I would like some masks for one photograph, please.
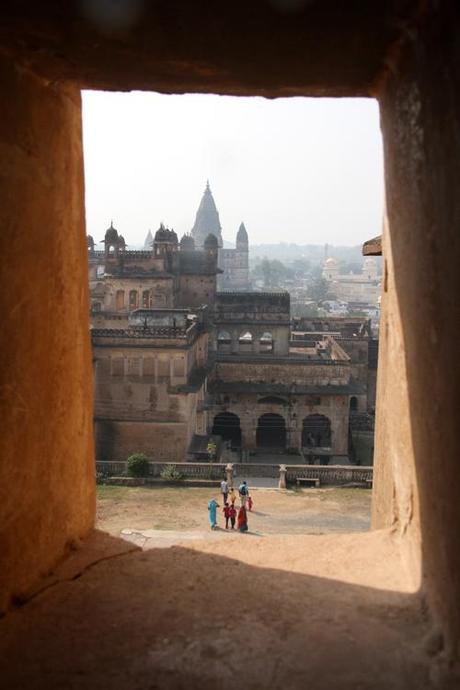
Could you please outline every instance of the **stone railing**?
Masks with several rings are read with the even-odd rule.
[[[96,471],[104,474],[107,476],[121,476],[125,472],[127,463],[124,461],[96,461]]]
[[[242,479],[252,477],[277,478],[279,477],[280,468],[279,464],[242,463],[235,463],[233,466],[233,477]]]
[[[319,479],[321,485],[333,485],[338,486],[351,483],[360,483],[364,485],[368,481],[373,479],[373,468],[369,466],[362,466],[316,465],[303,466],[295,465],[285,465],[286,469],[286,477],[287,483],[295,483],[297,478],[310,478]]]
[[[198,479],[223,479],[226,475],[226,465],[217,463],[165,462],[149,462],[149,476],[159,478],[162,472],[169,467],[175,467],[177,471],[181,474],[183,478]],[[120,476],[126,473],[127,461],[96,461],[96,471],[104,474],[107,476]]]
[[[186,479],[207,479],[220,480],[225,478],[231,479],[248,479],[250,484],[250,477],[260,477],[277,479],[284,478],[287,484],[294,484],[297,478],[303,478],[320,479],[320,485],[338,486],[353,483],[365,485],[373,480],[373,468],[369,466],[343,466],[337,465],[317,466],[267,464],[249,464],[199,463],[183,462],[173,463],[149,462],[149,477],[160,478],[163,471],[172,465]],[[126,471],[126,462],[116,461],[96,461],[96,470],[107,476],[122,476]]]

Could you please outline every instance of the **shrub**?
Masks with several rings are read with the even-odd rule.
[[[144,477],[148,476],[149,472],[149,461],[147,457],[144,453],[135,453],[128,457],[127,462],[127,472],[129,476],[136,477]]]
[[[98,471],[96,473],[96,484],[104,484],[106,479],[107,479],[108,475],[106,472],[102,472]]]
[[[162,470],[160,475],[162,479],[167,480],[179,480],[183,479],[183,475],[177,470],[176,465],[168,465]]]

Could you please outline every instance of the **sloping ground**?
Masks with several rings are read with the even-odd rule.
[[[7,690],[73,689],[136,690],[208,688],[343,690],[422,690],[429,687],[429,660],[422,643],[428,629],[420,599],[405,577],[396,542],[386,531],[352,535],[274,536],[229,535],[229,539],[188,541],[186,546],[119,553],[134,546],[98,532],[62,565],[54,581],[30,602],[7,616],[0,624],[1,679]]]

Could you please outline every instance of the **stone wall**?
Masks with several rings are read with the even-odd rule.
[[[265,362],[255,361],[250,363],[241,361],[229,362],[217,361],[215,377],[218,381],[257,383],[262,382],[269,384],[276,384],[306,386],[345,386],[349,384],[350,368],[348,364],[325,364],[307,361],[303,363],[292,360],[284,360],[280,362],[275,359]]]
[[[80,97],[79,89],[35,77],[0,57],[0,183],[1,269],[0,312],[2,316],[1,355],[1,417],[0,454],[3,477],[9,478],[0,485],[0,550],[2,557],[0,580],[0,610],[4,609],[11,595],[21,599],[40,576],[49,572],[72,544],[86,535],[93,526],[95,508],[92,424],[91,360],[88,327],[87,253],[84,222],[83,170]]]
[[[151,423],[140,421],[125,421],[105,419],[95,419],[95,428],[96,456],[97,460],[113,460],[122,461],[135,452],[142,452],[158,461],[184,461],[190,439],[187,421],[172,423],[167,421]]]
[[[374,527],[395,526],[402,537],[409,564],[426,594],[432,610],[438,612],[444,624],[444,654],[457,654],[460,637],[460,553],[458,546],[460,530],[458,400],[460,385],[458,350],[460,339],[460,317],[458,296],[460,292],[460,198],[454,181],[460,178],[460,11],[458,2],[427,3],[427,14],[389,58],[381,90],[381,117],[384,141],[387,208],[388,218],[383,237],[384,267],[376,419]]]

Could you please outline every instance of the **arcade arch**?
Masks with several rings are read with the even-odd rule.
[[[324,415],[318,414],[311,414],[304,418],[302,425],[302,447],[331,447],[331,423],[329,418]]]
[[[285,448],[287,435],[285,419],[281,415],[273,413],[267,413],[259,416],[256,432],[256,443],[257,447],[272,448]]]
[[[274,343],[272,334],[269,332],[265,332],[260,336],[259,343],[259,350],[262,354],[263,352],[267,353],[272,353],[274,348]]]
[[[241,447],[241,433],[240,418],[236,414],[229,412],[221,412],[214,417],[212,431],[212,435],[220,436],[222,440],[231,442],[232,447]]]

